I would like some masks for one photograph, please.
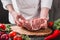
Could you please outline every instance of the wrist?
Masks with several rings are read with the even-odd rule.
[[[21,15],[21,14],[15,11],[14,11],[9,12],[13,15]]]
[[[11,14],[15,12],[16,11],[12,10],[8,12],[12,13]]]
[[[40,17],[45,18],[48,16],[49,10],[48,8],[41,8]]]
[[[49,16],[48,13],[40,13],[40,18],[49,20]]]
[[[47,18],[47,15],[42,13],[40,14],[40,18]]]
[[[41,19],[49,20],[49,16],[45,17],[46,16],[40,16],[40,20]]]
[[[10,12],[12,16],[16,15],[18,14],[14,11],[10,11]]]

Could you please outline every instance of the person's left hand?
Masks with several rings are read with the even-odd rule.
[[[47,19],[43,18],[45,19],[41,18],[35,18],[32,20],[32,24],[31,22],[33,30],[38,30],[42,28],[46,29],[47,27]]]
[[[47,27],[47,22],[48,20],[44,18],[40,18],[41,23],[40,28],[41,29],[42,28],[46,29]]]

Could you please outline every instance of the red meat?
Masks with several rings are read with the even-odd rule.
[[[39,30],[40,29],[40,25],[44,23],[44,20],[39,18],[35,18],[37,19],[34,19],[27,21],[24,22],[24,26],[22,26],[31,31]]]

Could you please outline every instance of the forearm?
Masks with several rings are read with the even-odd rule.
[[[14,11],[15,11],[12,5],[13,4],[10,4],[6,6],[7,10],[11,13]]]
[[[41,0],[41,6],[40,17],[47,18],[45,17],[49,16],[49,11],[51,8],[53,0]]]
[[[47,8],[51,9],[52,4],[53,0],[41,0],[41,8]]]
[[[1,0],[2,4],[3,4],[3,8],[6,10],[8,10],[12,15],[12,13],[14,10],[14,9],[12,5],[12,1],[10,0]]]
[[[2,4],[3,4],[3,8],[6,10],[7,10],[6,6],[13,3],[12,2],[11,0],[1,0]]]
[[[49,8],[41,8],[40,17],[46,18],[47,17],[49,12]]]

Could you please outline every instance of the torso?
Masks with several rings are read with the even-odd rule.
[[[16,11],[20,12],[21,13],[23,17],[25,17],[26,20],[33,19],[31,18],[37,17],[41,14],[38,12],[38,9],[40,5],[39,6],[40,0],[14,0],[16,1],[12,0],[13,7],[15,10]],[[9,21],[14,24],[14,21],[10,13],[9,15]],[[13,3],[13,1],[14,1],[14,2]]]

